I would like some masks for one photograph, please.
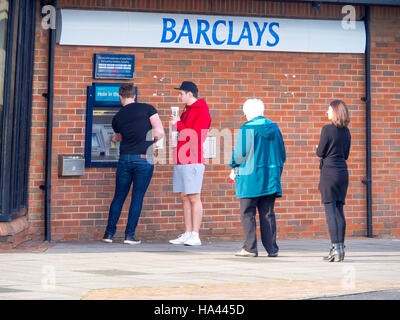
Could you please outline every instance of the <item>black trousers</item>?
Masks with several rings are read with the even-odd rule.
[[[336,202],[324,203],[325,208],[326,218],[329,232],[332,243],[344,243],[345,236],[346,224],[343,208],[343,203],[339,201]]]
[[[279,248],[276,243],[276,221],[274,207],[276,196],[275,194],[253,198],[244,198],[240,199],[240,208],[242,227],[245,239],[243,248],[249,252],[258,253],[257,247],[256,226],[256,221],[255,217],[257,208],[259,213],[261,239],[264,247],[269,254],[273,254],[278,252]]]

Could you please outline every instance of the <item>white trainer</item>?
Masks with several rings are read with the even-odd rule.
[[[184,242],[184,245],[189,246],[199,246],[201,245],[201,241],[198,233],[192,232],[191,236],[188,240]]]
[[[169,240],[169,243],[174,244],[183,244],[191,237],[191,233],[189,232],[188,232],[181,234],[178,238],[171,240]]]

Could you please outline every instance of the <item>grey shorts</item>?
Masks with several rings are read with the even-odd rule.
[[[201,193],[203,177],[205,168],[205,165],[200,163],[201,164],[192,164],[178,165],[174,165],[173,170],[173,192],[177,192],[187,194],[197,194]]]

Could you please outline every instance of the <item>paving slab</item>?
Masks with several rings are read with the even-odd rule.
[[[128,245],[118,242],[107,244],[97,241],[79,241],[29,244],[20,249],[4,250],[0,251],[0,300],[201,300],[294,300],[313,299],[332,300],[349,299],[372,300],[384,297],[394,300],[400,299],[400,241],[396,239],[349,239],[346,243],[346,259],[340,263],[329,263],[321,260],[329,249],[329,240],[285,240],[277,241],[280,249],[278,258],[269,258],[259,242],[259,258],[246,258],[233,256],[240,247],[242,242],[213,242],[205,241],[202,246],[191,247],[161,243],[145,242],[139,245]]]

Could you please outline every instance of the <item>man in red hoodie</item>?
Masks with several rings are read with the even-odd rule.
[[[203,144],[207,136],[207,133],[211,123],[211,118],[209,113],[209,109],[204,99],[198,99],[198,87],[192,82],[188,81],[184,81],[179,88],[175,88],[179,93],[179,99],[185,106],[184,112],[180,116],[171,116],[170,120],[172,125],[176,128],[179,133],[177,146],[174,152],[174,158],[175,164],[173,170],[173,192],[179,192],[183,203],[184,218],[185,224],[185,232],[177,238],[169,241],[171,244],[201,245],[199,234],[203,212],[202,202],[200,196],[205,165],[203,153]]]

